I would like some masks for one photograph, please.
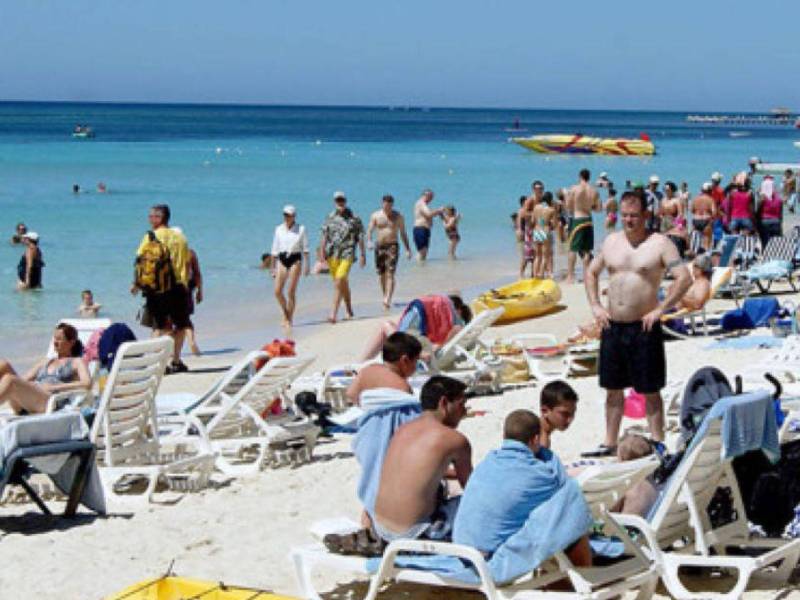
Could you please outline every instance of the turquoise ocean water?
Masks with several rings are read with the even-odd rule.
[[[451,273],[461,286],[512,278],[518,264],[508,219],[533,179],[542,179],[550,190],[573,183],[580,168],[607,172],[618,185],[657,173],[663,180],[688,181],[693,191],[717,169],[727,175],[745,168],[750,155],[774,161],[798,161],[800,154],[791,144],[800,134],[790,128],[737,128],[686,124],[686,113],[352,108],[0,103],[0,236],[7,240],[19,220],[39,233],[46,266],[42,292],[15,292],[16,266],[23,249],[0,242],[0,355],[39,354],[57,318],[74,315],[82,288],[91,288],[107,316],[131,322],[141,302],[128,294],[134,250],[147,227],[147,208],[154,203],[169,203],[175,225],[181,226],[201,259],[208,295],[196,318],[198,329],[220,340],[237,328],[274,333],[277,322],[269,278],[256,268],[261,253],[268,251],[283,203],[297,204],[300,221],[308,227],[313,246],[335,190],[346,191],[353,209],[366,221],[384,193],[392,193],[409,220],[413,203],[425,186],[436,191],[435,203],[454,203],[462,214],[459,267],[450,267],[445,258],[447,242],[437,221],[428,276],[444,287]],[[646,158],[537,155],[507,142],[515,118],[526,134],[556,132],[630,137],[646,131],[657,145],[658,155]],[[330,291],[327,280],[316,278],[301,282],[301,305],[311,321],[324,311]],[[72,140],[70,133],[76,123],[92,125],[98,137],[88,141]],[[354,275],[356,285],[373,285],[372,265]],[[105,181],[111,193],[103,195],[94,191],[98,181]],[[373,290],[367,312],[377,310],[378,294]],[[76,182],[87,192],[75,195],[70,190]],[[730,131],[748,131],[749,135],[731,138]]]

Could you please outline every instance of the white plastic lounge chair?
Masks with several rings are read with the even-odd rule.
[[[156,421],[155,396],[173,349],[173,340],[167,336],[149,340],[123,343],[119,348],[103,392],[90,434],[90,439],[96,446],[101,479],[106,496],[124,504],[132,501],[145,502],[150,501],[159,481],[166,481],[172,489],[184,491],[204,487],[213,468],[214,458],[211,450],[202,438],[183,436],[160,437]],[[132,478],[146,478],[146,489],[139,495],[119,493],[118,489]],[[172,446],[171,451],[165,450],[166,446]]]
[[[217,454],[216,467],[227,475],[244,475],[258,472],[268,461],[275,465],[309,460],[320,430],[306,416],[299,416],[287,392],[291,384],[316,358],[312,355],[272,358],[234,394],[221,393],[186,414],[192,418],[194,428],[210,445]],[[270,406],[277,401],[281,409],[280,414],[271,415]],[[171,423],[171,417],[161,418],[161,424],[168,427]],[[182,435],[190,433],[191,429],[184,429]]]
[[[489,352],[488,347],[479,339],[486,331],[503,313],[505,309],[501,308],[484,311],[477,315],[448,341],[432,354],[430,369],[432,373],[446,375],[466,382],[470,387],[474,387],[482,378],[491,377],[493,391],[499,391],[499,378],[493,375],[494,371],[502,367],[500,361],[492,361],[478,356],[479,350]]]
[[[800,539],[790,541],[772,538],[750,538],[743,501],[732,466],[732,459],[721,458],[723,447],[721,431],[722,419],[709,419],[707,433],[700,440],[696,440],[669,481],[659,505],[649,520],[633,515],[613,514],[617,522],[642,532],[646,541],[646,549],[656,561],[662,579],[670,594],[676,599],[715,598],[739,598],[746,588],[751,576],[760,575],[774,584],[783,586],[800,558]],[[688,590],[679,578],[679,570],[686,566],[727,568],[737,571],[739,577],[730,592],[718,594]],[[706,513],[706,508],[719,486],[730,486],[733,498],[735,521],[714,529]],[[726,555],[727,548],[732,546],[745,547],[767,551],[759,556],[749,554],[733,556]],[[764,570],[777,564],[778,568],[770,572]],[[683,543],[682,547],[674,548],[676,542]],[[715,556],[711,554],[712,548],[718,552]]]
[[[222,396],[231,397],[239,391],[255,373],[254,361],[261,359],[266,361],[270,357],[265,351],[254,351],[249,353],[239,361],[233,365],[201,395],[188,393],[160,394],[156,397],[156,404],[159,416],[174,414],[187,414],[193,411],[207,409],[215,405],[220,406]]]
[[[558,379],[564,380],[568,378],[570,374],[580,375],[590,373],[593,369],[599,353],[599,339],[581,344],[564,344],[561,351],[556,338],[553,334],[537,333],[526,333],[512,335],[508,342],[521,346],[530,372],[535,379],[542,384]],[[529,350],[537,347],[551,347],[555,349],[551,356],[545,353],[533,354]]]
[[[645,600],[653,595],[658,577],[654,563],[643,554],[609,515],[609,509],[634,485],[651,473],[659,464],[654,456],[635,461],[591,466],[577,477],[595,519],[609,527],[608,533],[619,537],[625,546],[627,557],[607,567],[576,568],[562,551],[558,553],[528,577],[524,577],[508,586],[499,587],[494,583],[482,554],[474,548],[455,544],[414,540],[395,541],[387,547],[377,572],[373,576],[365,558],[328,553],[321,544],[295,548],[289,553],[295,568],[296,578],[303,598],[319,600],[320,596],[314,587],[312,577],[315,567],[322,566],[335,570],[371,577],[367,600],[374,600],[383,584],[391,580],[480,591],[490,600],[553,598],[613,598],[631,590],[639,590],[638,599]],[[394,560],[397,555],[406,552],[459,557],[473,565],[481,582],[473,586],[432,572],[395,567]],[[312,533],[321,539],[327,533],[359,530],[359,525],[346,519],[330,519],[312,525]],[[540,589],[567,577],[577,592],[571,593],[545,592]]]
[[[50,413],[63,408],[78,409],[82,407],[91,405],[94,401],[97,382],[99,374],[100,366],[98,361],[90,361],[87,367],[90,377],[90,386],[88,390],[61,392],[51,395],[48,400],[45,412]],[[65,323],[74,327],[82,344],[86,345],[91,337],[96,331],[108,328],[111,324],[111,320],[107,318],[81,319],[68,319],[60,319],[58,324]],[[57,357],[51,337],[46,356],[50,359]]]

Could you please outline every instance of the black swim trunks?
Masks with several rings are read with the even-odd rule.
[[[395,243],[390,243],[388,244],[377,245],[375,249],[375,261],[376,269],[378,274],[383,274],[387,272],[392,273],[396,271],[399,255],[399,244]]]
[[[659,392],[666,385],[666,362],[662,329],[660,323],[655,323],[649,332],[643,330],[641,321],[625,323],[611,321],[609,328],[602,330],[598,370],[600,386],[608,390],[619,390],[632,386],[637,392],[646,394]]]
[[[302,258],[302,254],[300,252],[292,253],[280,252],[277,257],[280,262],[286,269],[290,269],[294,264],[301,262]]]
[[[692,224],[695,230],[703,232],[709,224],[711,222],[707,219],[693,219]]]
[[[177,329],[183,329],[192,326],[189,317],[189,291],[184,285],[176,285],[168,291],[161,294],[146,295],[146,305],[156,329],[165,330],[170,325]]]

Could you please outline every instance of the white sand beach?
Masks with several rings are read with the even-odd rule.
[[[299,467],[263,471],[256,476],[228,481],[216,474],[217,487],[185,496],[174,505],[151,504],[132,515],[111,514],[102,518],[83,512],[73,521],[40,516],[33,504],[11,504],[0,507],[0,560],[5,566],[0,577],[0,598],[100,599],[135,582],[165,573],[170,566],[179,575],[269,589],[290,595],[298,593],[288,555],[291,546],[312,542],[308,529],[315,520],[335,516],[357,517],[360,511],[355,492],[359,469],[350,451],[350,436],[341,436],[333,441],[323,440],[316,448],[313,462]],[[460,427],[472,443],[475,463],[499,443],[503,418],[512,408],[538,408],[538,388],[533,386],[496,395],[470,399],[469,408],[486,414],[465,419]],[[577,458],[580,451],[602,441],[604,396],[594,376],[569,380],[581,396],[576,420],[568,432],[554,436],[554,449],[565,462]],[[325,327],[298,341],[299,351],[318,355],[312,370],[357,359],[363,340],[373,331],[379,319],[364,319]],[[703,365],[716,365],[732,377],[739,369],[760,359],[765,350],[707,350],[708,339],[667,343],[669,379],[686,377]],[[563,286],[563,304],[570,308],[538,319],[490,329],[486,338],[500,338],[516,332],[550,332],[562,340],[590,315],[581,285]],[[219,373],[194,373],[166,377],[162,391],[202,391]],[[330,573],[319,580],[320,589],[331,590],[331,598],[362,596],[367,586]],[[237,356],[187,358],[192,369],[211,369],[230,365]],[[800,588],[781,590],[748,590],[746,598],[800,598]],[[414,598],[442,597],[442,592],[404,586],[389,591],[386,597],[396,597],[400,590]]]

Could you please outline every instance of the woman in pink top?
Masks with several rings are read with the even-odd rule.
[[[773,178],[767,174],[762,183],[759,191],[760,203],[760,235],[763,247],[766,247],[768,241],[773,237],[782,236],[782,213],[783,203],[781,198],[775,189]]]
[[[755,231],[753,220],[753,196],[750,190],[750,183],[749,179],[742,180],[737,176],[736,187],[730,194],[730,229],[732,233],[746,233],[750,234]]]

